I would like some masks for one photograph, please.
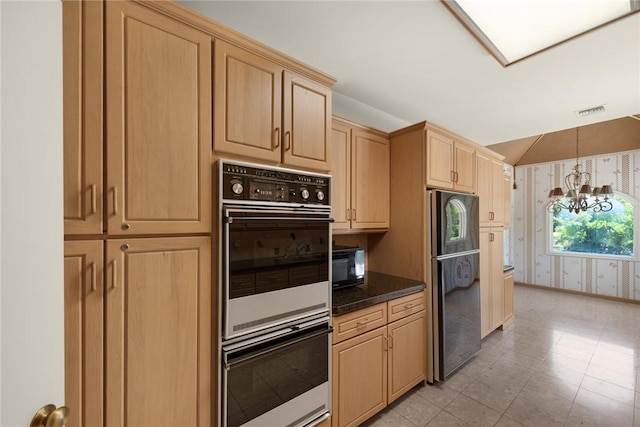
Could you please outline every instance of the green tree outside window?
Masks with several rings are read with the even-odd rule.
[[[634,205],[616,194],[613,199],[613,209],[608,212],[595,212],[591,210],[577,214],[564,210],[553,213],[553,238],[552,247],[553,251],[628,256],[634,256]]]

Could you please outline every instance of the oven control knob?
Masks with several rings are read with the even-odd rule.
[[[325,193],[321,190],[317,190],[316,195],[317,200],[322,201],[325,199]]]
[[[232,192],[237,195],[241,194],[243,191],[243,186],[241,183],[237,182],[234,182],[232,186]]]
[[[308,199],[310,195],[309,191],[305,188],[303,188],[302,190],[301,188],[300,194],[302,198],[302,199],[306,200]]]

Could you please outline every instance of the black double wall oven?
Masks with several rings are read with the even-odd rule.
[[[224,426],[314,426],[330,415],[330,358],[331,330],[330,321],[331,293],[331,236],[330,177],[325,175],[240,162],[219,160],[223,247],[222,412]]]

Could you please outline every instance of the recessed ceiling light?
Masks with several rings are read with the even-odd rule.
[[[573,112],[579,117],[583,117],[599,113],[606,111],[605,110],[604,106],[598,106],[596,107],[595,107],[583,110]]]

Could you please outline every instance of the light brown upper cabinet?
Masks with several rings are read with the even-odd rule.
[[[64,234],[99,234],[103,232],[103,26],[103,3],[98,2],[63,1],[63,100],[64,168]]]
[[[479,221],[481,227],[491,226],[495,227],[504,225],[505,205],[504,207],[505,200],[504,193],[505,189],[503,167],[502,161],[487,155],[477,152],[477,193],[479,197]]]
[[[215,55],[214,70],[214,151],[273,162],[281,162],[289,166],[326,171],[330,170],[331,146],[331,88],[301,76],[263,57],[221,40],[216,40],[214,44]]]
[[[211,231],[211,185],[211,38],[207,34],[137,4],[128,2],[106,2],[106,83],[107,175],[105,197],[108,234],[193,233]]]
[[[212,416],[213,409],[214,383],[212,375],[212,338],[214,334],[212,323],[211,242],[210,237],[170,237],[108,240],[106,244],[105,280],[106,312],[105,344],[106,386],[105,426],[162,426],[209,427],[217,424]]]
[[[470,193],[475,193],[475,148],[469,144],[454,139],[429,129],[426,132],[427,156],[426,179],[427,186],[437,188],[447,189]]]
[[[332,173],[333,179],[332,205],[335,222],[332,229],[337,232],[355,230],[375,231],[388,229],[389,223],[390,149],[387,135],[379,131],[367,128],[340,118],[334,118],[332,131],[333,147]]]

